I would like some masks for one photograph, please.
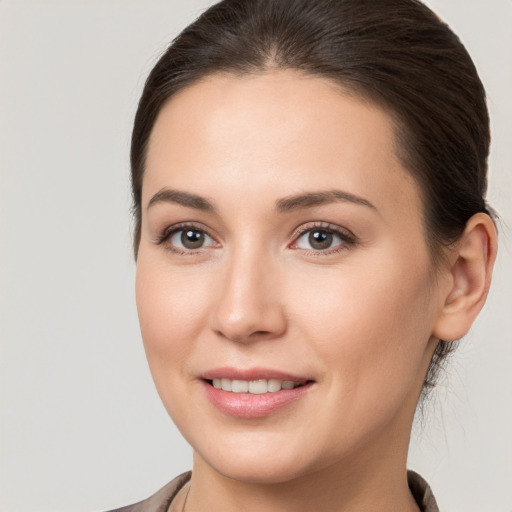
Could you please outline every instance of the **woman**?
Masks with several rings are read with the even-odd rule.
[[[438,370],[457,340],[466,334],[486,300],[496,253],[496,230],[485,200],[489,129],[484,90],[472,62],[459,40],[430,10],[416,0],[226,0],[210,8],[175,40],[150,73],[137,111],[132,140],[132,179],[136,227],[137,303],[144,345],[153,377],[164,406],[194,450],[193,471],[176,479],[148,500],[120,510],[142,511],[321,510],[437,511],[431,489],[420,476],[405,469],[413,416],[421,395],[433,385]]]

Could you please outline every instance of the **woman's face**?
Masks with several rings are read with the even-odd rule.
[[[396,156],[392,121],[382,109],[341,92],[331,82],[292,71],[277,71],[252,77],[213,76],[178,93],[161,110],[150,139],[142,196],[142,231],[137,268],[137,302],[146,353],[156,386],[167,410],[194,449],[197,463],[233,478],[256,482],[282,482],[336,465],[356,470],[355,462],[405,457],[412,417],[435,343],[432,333],[441,304],[429,258],[422,220],[422,209],[417,186]]]

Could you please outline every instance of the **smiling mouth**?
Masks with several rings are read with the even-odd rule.
[[[305,380],[301,381],[297,381],[273,379],[242,380],[238,379],[217,378],[205,381],[207,382],[216,389],[238,394],[258,394],[275,393],[284,390],[291,390],[305,385],[312,381]]]

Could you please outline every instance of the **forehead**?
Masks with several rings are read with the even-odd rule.
[[[291,70],[281,70],[258,75],[238,77],[231,75],[213,75],[179,92],[164,105],[153,128],[148,148],[146,171],[143,186],[143,202],[162,187],[186,188],[192,186],[200,193],[207,194],[222,190],[237,194],[285,195],[307,189],[342,188],[352,193],[371,197],[370,201],[383,208],[402,206],[409,209],[418,207],[419,198],[414,181],[396,156],[394,127],[391,116],[374,104],[348,93],[332,81]]]

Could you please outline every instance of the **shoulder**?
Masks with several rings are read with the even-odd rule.
[[[422,512],[440,512],[437,503],[430,487],[423,477],[414,471],[408,470],[407,474],[408,478],[408,483],[410,490]]]
[[[191,476],[191,472],[187,472],[180,475],[167,484],[150,497],[140,502],[110,511],[108,512],[167,512],[170,504],[178,492],[189,480]]]

